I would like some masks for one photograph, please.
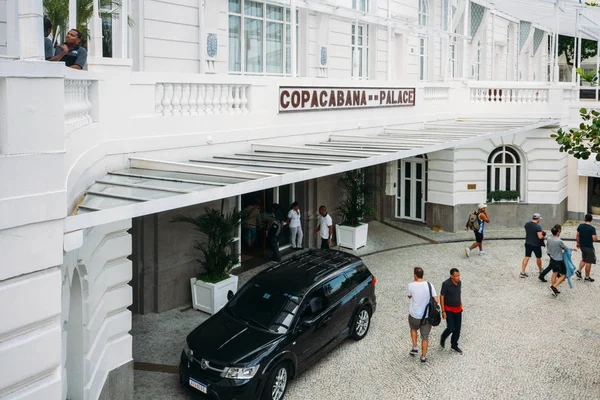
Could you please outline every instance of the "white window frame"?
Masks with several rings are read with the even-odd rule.
[[[247,75],[287,76],[291,76],[291,70],[287,72],[287,29],[291,24],[291,13],[290,8],[283,5],[281,3],[257,0],[252,0],[253,2],[262,4],[263,12],[261,17],[249,16],[244,14],[245,4],[245,0],[240,0],[240,13],[227,12],[228,29],[229,33],[229,16],[235,16],[240,18],[240,55],[241,59],[240,64],[240,71],[235,71],[229,70],[229,61],[228,64],[228,74]],[[262,20],[262,72],[247,72],[245,58],[246,52],[245,23],[245,19]],[[283,25],[282,45],[282,73],[272,73],[266,72],[267,68],[267,22],[275,23],[279,23]],[[267,5],[279,7],[283,8],[283,21],[271,19],[267,18]],[[299,21],[299,13],[297,9],[296,28],[298,31]],[[298,55],[298,44],[299,36],[297,33],[296,38],[296,52]],[[229,0],[227,0],[227,7],[229,7]],[[290,51],[295,47],[292,44]],[[297,62],[299,57],[296,57]]]
[[[351,77],[357,79],[369,79],[369,26],[366,24],[352,24],[351,31]],[[360,68],[360,64],[357,56],[360,48],[362,51],[362,68]],[[362,29],[362,33],[361,37],[362,41],[361,45],[358,44],[358,32],[360,27]]]
[[[457,41],[455,37],[451,39],[449,47],[449,73],[451,78],[456,78],[456,61]]]
[[[418,17],[418,22],[420,26],[428,26],[429,19],[429,15],[428,11],[429,9],[429,5],[428,0],[419,0]]]
[[[419,70],[419,81],[428,81],[428,43],[427,37],[423,36],[419,36],[418,40],[419,42],[418,50],[419,64],[418,66]]]
[[[481,41],[479,40],[477,43],[476,58],[475,71],[475,77],[478,82],[481,79],[482,51]]]
[[[352,0],[352,8],[357,10],[360,11],[368,13],[370,8],[370,0]]]
[[[501,191],[512,190],[517,190],[520,194],[520,200],[523,200],[524,196],[523,190],[521,188],[523,185],[523,174],[524,170],[522,160],[523,158],[519,151],[513,147],[509,146],[501,146],[494,149],[490,154],[487,165],[488,171],[488,179],[487,183],[488,187],[488,192],[499,190]],[[506,163],[506,156],[508,153],[515,161],[511,163]],[[496,171],[500,169],[499,176],[498,189],[496,189]],[[500,153],[502,156],[502,160],[498,164],[494,161]],[[510,176],[510,185],[507,186],[506,178],[507,170]],[[513,151],[506,150],[509,149]]]
[[[511,54],[511,24],[509,23],[507,27],[507,36],[506,57],[506,81],[508,81],[512,76],[512,74],[510,74]]]

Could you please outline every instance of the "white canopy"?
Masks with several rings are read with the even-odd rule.
[[[252,144],[252,151],[208,158],[199,158],[178,162],[156,159],[130,158],[130,168],[111,172],[94,183],[87,191],[83,200],[78,206],[77,215],[67,217],[64,231],[68,232],[120,220],[169,210],[330,175],[450,148],[472,144],[487,139],[520,133],[543,127],[556,126],[558,120],[548,119],[461,119],[426,123],[422,129],[388,128],[378,135],[363,136],[332,134],[328,141],[295,146],[264,142]]]
[[[600,37],[600,7],[586,6],[578,0],[495,0],[481,1],[475,1],[488,7],[497,10],[512,16],[522,21],[528,21],[538,25],[548,31],[554,33],[556,30],[558,12],[558,34],[574,37],[577,37],[577,11],[581,10],[581,17],[579,23],[583,38],[598,40]],[[558,10],[556,6],[558,1]]]

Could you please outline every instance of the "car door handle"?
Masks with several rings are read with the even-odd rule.
[[[322,321],[322,323],[323,325],[328,323],[331,320],[331,316],[327,316],[329,317],[325,317]]]

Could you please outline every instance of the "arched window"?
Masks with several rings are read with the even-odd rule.
[[[506,146],[502,146],[493,150],[488,159],[487,170],[487,186],[488,196],[491,191],[518,191],[521,198],[523,197],[521,189],[521,181],[522,167],[521,158],[518,152],[513,148]]]
[[[419,4],[418,17],[419,25],[423,26],[427,26],[428,24],[428,0],[419,0]]]

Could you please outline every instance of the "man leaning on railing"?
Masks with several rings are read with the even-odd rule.
[[[80,70],[85,67],[87,59],[87,50],[80,45],[82,38],[82,33],[75,29],[70,29],[66,36],[65,43],[56,47],[54,55],[49,61],[59,61],[64,62],[67,67]]]

